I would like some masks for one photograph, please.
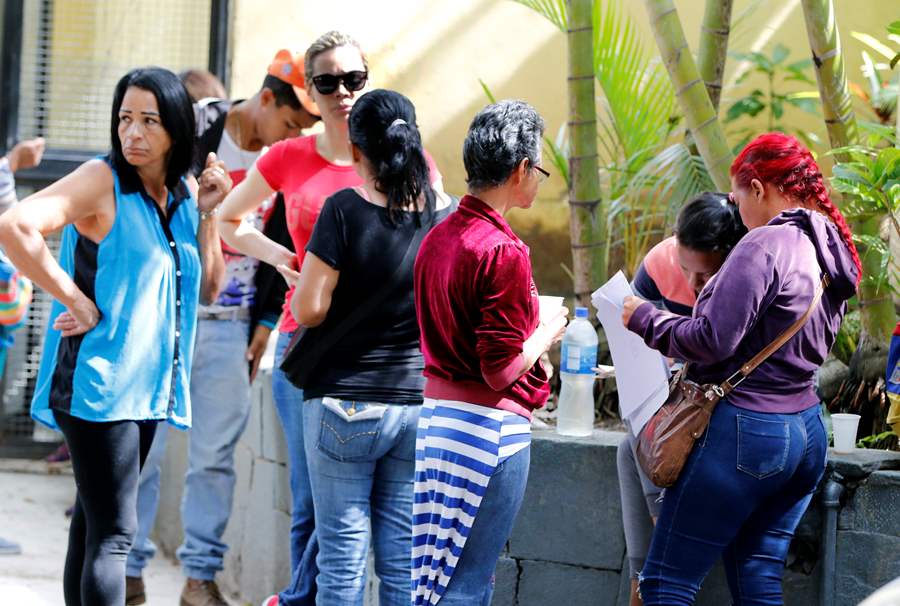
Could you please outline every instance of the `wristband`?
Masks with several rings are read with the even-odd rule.
[[[217,206],[212,209],[207,211],[203,210],[199,210],[199,215],[200,221],[208,220],[218,214],[219,206]]]

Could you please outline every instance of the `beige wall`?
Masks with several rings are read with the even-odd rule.
[[[374,85],[395,89],[409,96],[416,106],[420,126],[427,145],[442,170],[448,190],[461,193],[465,187],[459,151],[470,119],[487,100],[479,84],[479,77],[500,97],[520,97],[532,102],[548,121],[552,132],[559,128],[565,113],[565,41],[549,23],[523,7],[504,0],[392,0],[325,3],[302,0],[288,3],[277,0],[236,0],[233,27],[232,95],[249,95],[259,86],[266,65],[279,46],[301,51],[317,36],[329,29],[340,29],[357,38],[369,56]],[[545,192],[556,199],[564,186],[554,181]],[[281,9],[277,21],[271,15],[276,6]],[[257,26],[266,23],[264,32]]]
[[[554,137],[564,122],[567,106],[565,37],[541,16],[510,0],[345,0],[339,3],[304,0],[233,0],[232,63],[232,96],[251,95],[259,86],[266,66],[279,47],[302,51],[316,36],[330,29],[340,29],[356,37],[368,53],[375,85],[400,90],[414,101],[425,141],[444,175],[446,190],[459,194],[465,189],[460,150],[471,116],[487,102],[478,80],[484,80],[498,98],[519,97],[532,103],[547,120],[547,135]],[[735,0],[731,50],[744,52],[759,49],[769,52],[778,41],[791,48],[791,62],[810,56],[799,0]],[[512,213],[516,228],[528,232],[539,279],[556,291],[567,287],[568,280],[559,263],[570,264],[565,232],[568,214],[564,183],[557,175],[542,188],[538,204],[532,211]],[[851,80],[862,81],[859,71],[861,45],[849,36],[854,29],[880,35],[886,23],[897,17],[894,0],[835,0]],[[704,1],[700,0],[676,0],[691,48],[697,49]],[[617,0],[633,16],[651,54],[656,52],[641,0]],[[787,115],[791,122],[826,135],[820,119],[795,110]],[[723,107],[753,88],[764,86],[758,78],[750,78],[739,88],[724,91]],[[725,81],[733,81],[743,66],[729,58]],[[812,87],[803,84],[789,91]]]

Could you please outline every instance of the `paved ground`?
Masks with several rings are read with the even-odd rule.
[[[0,460],[0,536],[19,542],[23,548],[23,554],[15,556],[0,556],[0,604],[12,606],[59,606],[63,604],[61,580],[67,542],[68,520],[64,515],[65,509],[71,505],[75,490],[72,476],[67,473],[48,475],[44,462],[28,465],[15,461]],[[176,565],[159,555],[153,560],[146,573],[145,580],[148,591],[148,606],[173,606],[177,604],[183,580]]]

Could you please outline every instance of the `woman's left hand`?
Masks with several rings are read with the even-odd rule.
[[[201,211],[210,211],[220,204],[231,190],[232,186],[232,181],[223,161],[218,160],[215,153],[209,152],[206,161],[206,166],[199,178],[198,207]]]
[[[627,327],[634,312],[638,307],[648,302],[636,296],[625,296],[623,303],[623,311],[622,316],[623,324]]]

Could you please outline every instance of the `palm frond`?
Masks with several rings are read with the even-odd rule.
[[[566,0],[512,0],[515,2],[529,8],[542,15],[557,27],[561,31],[565,34],[567,27],[567,5]]]
[[[604,158],[608,162],[630,158],[635,154],[662,144],[668,135],[670,119],[675,112],[675,96],[669,79],[662,65],[647,51],[635,22],[622,11],[617,0],[594,0],[594,62],[595,74],[605,100],[604,108],[611,127],[614,131],[621,156]]]
[[[692,154],[684,143],[679,142],[665,148],[644,163],[629,181],[628,186],[615,204],[616,212],[611,213],[617,232],[630,230],[630,237],[623,239],[622,245],[627,268],[633,272],[645,253],[674,221],[675,217],[682,206],[702,192],[716,189],[701,157]]]

